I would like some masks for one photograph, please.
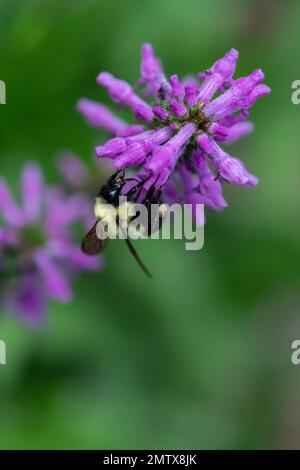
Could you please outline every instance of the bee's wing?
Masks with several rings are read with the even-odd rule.
[[[106,244],[108,240],[109,239],[102,239],[98,238],[96,229],[98,222],[96,222],[94,226],[92,228],[84,238],[81,244],[81,248],[84,253],[88,255],[94,255],[98,254],[102,251]]]

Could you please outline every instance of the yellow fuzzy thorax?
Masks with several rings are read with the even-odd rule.
[[[102,225],[106,227],[106,231],[108,234],[109,238],[117,238],[119,231],[119,227],[121,224],[123,232],[127,230],[128,226],[132,219],[136,214],[135,208],[135,204],[125,199],[119,206],[115,207],[107,203],[103,198],[99,197],[100,198],[96,198],[94,209],[96,219],[102,222]]]
[[[131,223],[136,216],[136,204],[124,198],[124,201],[120,201],[120,205],[116,207],[108,203],[101,197],[97,197],[95,201],[94,211],[96,219],[101,222],[102,227],[105,227],[105,230],[109,238],[117,238],[120,232],[120,225],[123,235],[125,231],[132,238],[139,238],[144,236],[147,231],[147,225],[144,224],[136,226]],[[158,214],[163,219],[166,215],[168,210],[166,204],[160,204]]]
[[[135,211],[134,210],[135,204],[127,200],[121,203],[118,207],[108,204],[103,198],[99,197],[95,201],[94,212],[96,218],[105,221],[111,220],[113,218],[118,218],[124,220],[131,217],[135,215]]]

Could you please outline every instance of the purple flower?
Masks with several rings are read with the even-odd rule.
[[[85,187],[88,183],[90,176],[89,171],[87,167],[83,161],[74,154],[68,151],[60,153],[56,159],[57,166],[64,179],[64,181],[72,191],[77,192],[81,189]]]
[[[117,169],[139,166],[136,184],[144,180],[143,187],[138,191],[139,201],[150,185],[154,185],[157,190],[165,188],[166,195],[173,194],[173,201],[202,203],[214,210],[222,209],[227,206],[222,194],[222,182],[252,187],[258,183],[258,178],[247,171],[243,163],[223,150],[217,142],[229,144],[253,131],[253,124],[247,121],[249,110],[257,100],[272,91],[264,83],[264,73],[258,69],[246,76],[234,80],[235,69],[239,54],[235,49],[231,49],[208,69],[198,74],[198,78],[188,76],[181,81],[177,75],[172,75],[169,80],[165,76],[161,63],[155,56],[151,44],[144,44],[142,48],[141,76],[137,83],[143,86],[143,94],[152,98],[156,102],[151,105],[137,94],[134,88],[124,81],[117,79],[107,72],[100,73],[97,79],[98,84],[106,88],[111,98],[121,107],[129,107],[139,121],[144,122],[141,129],[126,124],[127,128],[115,130],[110,127],[113,138],[95,149],[98,158],[109,158]],[[96,111],[92,120],[81,106],[81,111],[90,121],[100,122],[103,111],[99,109],[99,120]],[[180,196],[180,187],[185,189]],[[107,124],[102,126],[108,128]]]
[[[78,111],[82,113],[90,124],[97,128],[106,129],[110,132],[114,134],[124,131],[128,126],[124,121],[113,115],[111,111],[105,106],[99,103],[94,102],[90,100],[82,98],[78,103],[77,106]]]
[[[79,193],[88,197],[91,202],[108,176],[114,169],[110,159],[104,160],[96,159],[92,158],[92,165],[89,165],[79,157],[70,151],[65,150],[57,154],[56,159],[56,166],[63,179],[63,185],[68,194],[77,194]],[[90,213],[94,214],[92,202],[90,204]]]
[[[27,322],[34,325],[38,325],[43,321],[46,312],[48,299],[55,299],[61,302],[69,302],[72,297],[71,280],[73,273],[88,270],[96,270],[100,265],[99,259],[88,257],[81,252],[78,242],[74,240],[72,233],[73,224],[80,222],[87,230],[91,222],[89,200],[81,194],[66,197],[60,187],[49,187],[45,186],[40,168],[34,164],[27,164],[23,170],[21,180],[21,205],[16,203],[7,184],[4,179],[0,177],[0,212],[1,216],[0,237],[0,274],[3,279],[0,290],[1,302],[9,306]],[[76,176],[80,169],[76,168]]]
[[[143,44],[142,47],[142,60],[140,69],[141,75],[139,82],[140,85],[146,85],[144,91],[144,96],[153,96],[159,99],[163,95],[169,95],[171,91],[170,85],[167,80],[165,76],[159,59],[154,56],[153,49],[151,44]]]
[[[154,116],[152,111],[152,107],[135,93],[132,87],[126,82],[122,80],[117,79],[111,74],[107,72],[101,72],[97,78],[97,83],[102,86],[106,88],[112,100],[121,106],[127,106],[131,108],[135,115],[137,119],[143,120],[147,122],[151,122]]]

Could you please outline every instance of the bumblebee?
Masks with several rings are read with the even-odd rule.
[[[84,238],[81,247],[83,252],[88,255],[96,255],[101,252],[110,238],[115,238],[117,229],[120,228],[120,219],[122,223],[121,229],[127,228],[130,222],[137,217],[135,209],[136,204],[143,185],[147,180],[138,181],[133,178],[126,178],[124,169],[114,173],[101,188],[95,200],[94,210],[96,222],[92,228]],[[163,216],[166,210],[162,201],[161,190],[156,190],[154,183],[147,192],[142,202],[146,208],[149,216],[151,212],[151,205],[155,204],[158,208],[158,213],[155,221],[150,217],[148,217],[148,226],[143,228],[150,234],[161,227]],[[125,241],[129,250],[147,276],[152,277],[150,273],[144,264],[127,236],[125,236]],[[120,199],[124,187],[128,182],[134,180],[138,182],[125,196],[125,202],[120,205]],[[103,238],[98,236],[97,231],[109,227],[112,232],[106,231],[107,236]]]

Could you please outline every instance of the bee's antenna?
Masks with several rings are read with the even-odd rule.
[[[130,177],[131,178],[126,178],[126,182],[135,181],[138,183],[141,181],[136,178]]]
[[[124,168],[120,170],[119,175],[120,178],[124,178],[126,171],[126,167],[124,167]]]
[[[136,250],[128,238],[125,238],[125,241],[129,250],[136,260],[140,266],[141,268],[148,277],[148,278],[152,278],[152,276],[151,274],[142,261],[138,254]]]
[[[125,175],[126,168],[122,168],[124,169],[118,170],[110,176],[107,182],[107,184],[111,184],[112,183],[116,180],[119,179],[123,179]]]

